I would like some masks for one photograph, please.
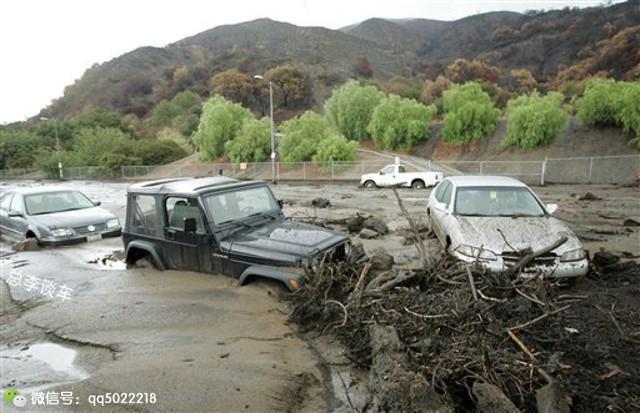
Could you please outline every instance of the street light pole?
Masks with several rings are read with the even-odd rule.
[[[62,180],[64,179],[63,168],[61,157],[60,144],[57,126],[57,120],[53,118],[56,143],[56,148],[58,164],[59,177],[61,181]],[[50,119],[46,117],[41,117],[40,120],[44,121],[48,121]]]
[[[276,183],[276,162],[275,164],[276,157],[275,142],[274,119],[273,91],[273,86],[271,80],[268,81],[269,87],[270,115],[270,123],[271,145],[271,152],[270,159],[271,157],[272,175],[272,182]],[[255,75],[254,78],[261,80],[266,80],[263,76],[259,75]]]

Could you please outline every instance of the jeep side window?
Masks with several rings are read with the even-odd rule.
[[[133,231],[140,234],[157,235],[157,231],[156,198],[150,195],[132,195],[132,223]]]
[[[168,227],[183,231],[184,231],[184,222],[186,218],[195,218],[196,222],[196,233],[200,234],[204,234],[205,230],[199,206],[195,200],[182,197],[168,197],[165,203],[165,210]]]

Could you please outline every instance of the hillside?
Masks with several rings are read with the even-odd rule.
[[[181,90],[192,90],[202,96],[208,96],[210,77],[227,69],[236,68],[245,73],[264,73],[267,69],[284,64],[294,64],[309,74],[312,85],[312,97],[307,107],[319,107],[334,86],[354,76],[354,65],[358,56],[365,56],[370,63],[375,77],[384,81],[396,76],[412,77],[417,81],[435,77],[456,58],[479,59],[495,66],[505,75],[513,68],[528,68],[541,85],[552,84],[560,71],[566,79],[579,78],[601,72],[620,78],[634,78],[640,71],[640,2],[634,0],[612,6],[530,13],[496,12],[480,14],[449,22],[425,19],[371,19],[337,30],[320,27],[302,27],[266,19],[218,27],[175,42],[162,48],[143,47],[88,69],[80,79],[65,89],[64,95],[40,114],[61,117],[95,106],[145,117],[158,101],[172,97]]]
[[[617,155],[628,154],[637,155],[638,151],[627,144],[633,136],[617,128],[609,127],[589,127],[580,125],[573,117],[567,126],[550,145],[542,146],[526,151],[512,147],[505,149],[501,148],[500,144],[506,133],[506,120],[499,120],[495,133],[480,141],[466,147],[448,145],[442,139],[441,132],[441,124],[433,124],[432,129],[432,137],[428,140],[422,142],[411,150],[410,154],[427,159],[459,161],[493,160],[510,161],[517,161],[542,160],[546,157],[579,157]]]

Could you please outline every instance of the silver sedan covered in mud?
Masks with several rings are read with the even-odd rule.
[[[536,273],[551,277],[574,277],[586,274],[588,270],[588,259],[579,239],[563,222],[550,215],[558,208],[555,204],[545,205],[527,185],[512,178],[493,176],[455,176],[444,179],[431,193],[427,203],[428,220],[431,228],[447,251],[460,260],[467,262],[477,261],[491,271],[501,271],[509,269],[520,259],[524,251],[541,251],[563,237],[568,239],[556,248],[537,257],[524,269],[523,273]]]

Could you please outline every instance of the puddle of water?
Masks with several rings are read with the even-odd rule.
[[[1,386],[6,387],[10,384],[25,393],[43,390],[53,386],[81,381],[89,377],[87,373],[74,365],[77,353],[75,350],[53,343],[38,343],[30,346],[25,351],[18,348],[3,348],[0,352],[0,358],[2,358],[3,374]]]

